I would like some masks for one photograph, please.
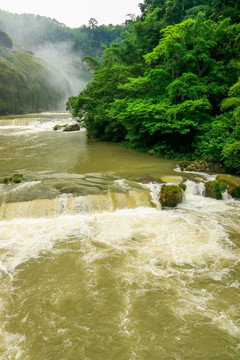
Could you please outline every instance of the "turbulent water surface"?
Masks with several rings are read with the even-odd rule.
[[[59,360],[63,359],[96,360],[240,360],[240,291],[239,287],[240,269],[240,210],[239,202],[226,196],[224,201],[203,198],[204,183],[210,178],[207,174],[188,174],[174,171],[174,162],[159,159],[111,144],[87,140],[84,131],[69,133],[51,130],[55,124],[72,123],[68,114],[57,113],[0,118],[0,178],[15,173],[22,173],[33,181],[12,185],[0,184],[0,360]],[[174,209],[161,209],[158,200],[161,183],[144,183],[145,178],[155,178],[165,182],[179,182],[183,176],[187,186],[183,203]]]

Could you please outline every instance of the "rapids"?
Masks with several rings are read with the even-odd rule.
[[[204,182],[215,177],[200,173],[184,173],[174,169],[174,162],[157,158],[115,145],[86,139],[85,131],[67,133],[52,130],[54,125],[73,123],[68,113],[44,113],[21,116],[0,117],[0,177],[20,172],[29,177],[34,181],[12,185],[0,184],[0,360],[7,360],[111,360],[238,360],[240,352],[240,241],[240,203],[227,195],[220,201],[204,197]],[[183,202],[174,209],[162,209],[158,201],[161,183],[144,184],[142,180],[151,177],[167,182],[179,182],[183,176],[187,187]]]

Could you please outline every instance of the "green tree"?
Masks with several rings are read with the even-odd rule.
[[[203,157],[215,161],[223,161],[229,168],[240,172],[239,163],[239,124],[240,104],[239,100],[240,52],[240,25],[229,18],[223,19],[223,12],[230,7],[234,13],[232,18],[237,19],[238,10],[233,2],[224,2],[220,5],[212,0],[201,1],[189,0],[184,1],[176,0],[146,0],[141,6],[142,14],[136,21],[131,23],[121,44],[112,44],[104,53],[103,61],[97,64],[93,82],[75,98],[71,98],[68,105],[74,116],[84,120],[89,136],[99,138],[103,140],[120,141],[127,145],[144,151],[154,148],[161,156],[194,159]],[[199,8],[205,12],[198,12]]]

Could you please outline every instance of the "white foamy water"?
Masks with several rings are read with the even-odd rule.
[[[48,113],[42,113],[43,117],[35,117],[31,118],[29,117],[24,118],[8,119],[0,118],[0,130],[4,136],[12,135],[26,135],[26,133],[30,134],[45,131],[53,131],[53,127],[56,125],[62,126],[62,130],[66,124],[66,126],[74,124],[75,122],[73,119],[64,113],[62,114],[58,114],[58,116],[62,115],[62,119],[57,118],[55,119],[48,119]],[[10,132],[6,130],[12,130]],[[17,131],[12,131],[15,129]]]
[[[194,213],[183,213],[181,208],[171,211],[167,211],[146,207],[140,207],[135,209],[125,209],[99,214],[70,215],[49,219],[26,219],[6,221],[1,222],[0,245],[3,261],[0,269],[3,279],[9,273],[14,279],[16,271],[31,259],[40,259],[45,254],[51,254],[52,259],[61,254],[65,255],[66,249],[60,245],[69,242],[70,249],[72,241],[81,243],[81,263],[85,264],[92,280],[88,280],[89,291],[95,289],[99,281],[99,263],[109,267],[109,258],[125,258],[120,268],[112,269],[112,276],[119,280],[122,287],[132,290],[124,295],[122,308],[119,314],[119,324],[120,332],[129,339],[136,339],[136,330],[131,318],[136,299],[140,299],[150,291],[172,292],[176,294],[168,300],[168,305],[178,321],[187,322],[189,318],[198,316],[205,319],[222,331],[235,338],[239,338],[240,332],[240,325],[236,319],[235,314],[237,304],[227,311],[212,306],[219,303],[218,295],[208,289],[212,282],[220,282],[224,288],[232,288],[239,289],[239,283],[234,282],[231,276],[231,267],[236,266],[240,258],[240,251],[232,246],[226,227],[219,224],[216,218],[210,209],[208,216],[198,216]],[[25,353],[21,345],[23,340],[19,335],[9,334],[6,341],[15,344],[10,353],[16,353],[16,346],[20,346],[18,350],[19,359],[24,359]],[[100,295],[99,291],[94,290],[93,296],[97,299]],[[208,286],[198,287],[197,282],[205,282]],[[56,298],[56,307],[59,303],[60,299]]]

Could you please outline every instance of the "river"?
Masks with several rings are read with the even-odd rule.
[[[68,113],[47,113],[33,115],[0,117],[0,178],[13,173],[22,173],[33,181],[12,185],[0,184],[0,360],[7,360],[188,360],[240,360],[240,285],[240,202],[226,196],[220,201],[203,197],[204,182],[213,177],[206,174],[174,171],[174,162],[157,158],[112,144],[88,140],[84,131],[68,133],[52,130],[54,125],[73,122]],[[183,201],[174,209],[161,209],[158,199],[161,183],[144,183],[143,179],[152,177],[167,182],[178,183],[183,177],[187,186]]]

